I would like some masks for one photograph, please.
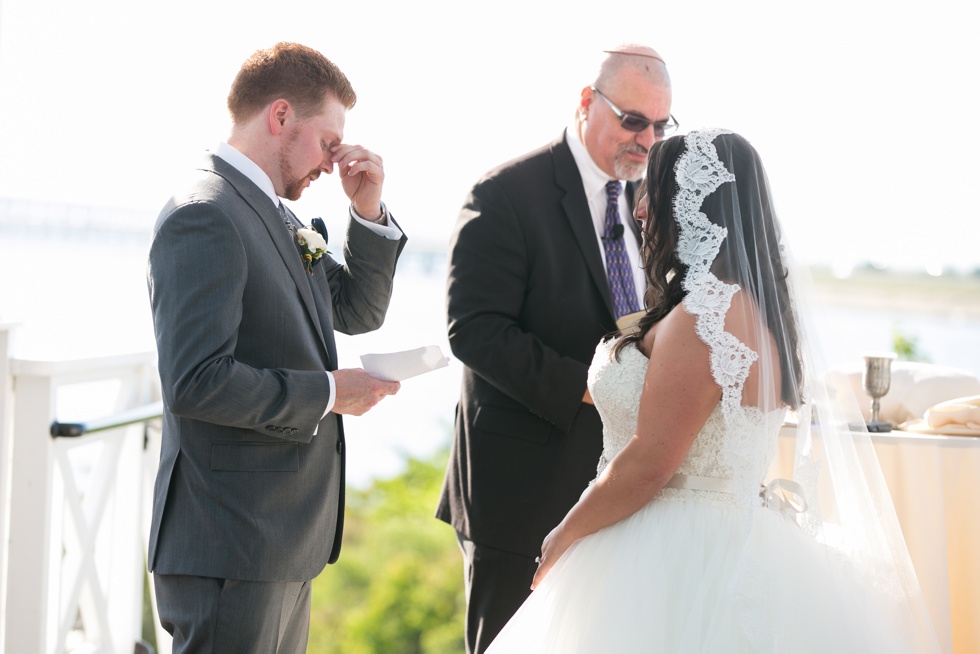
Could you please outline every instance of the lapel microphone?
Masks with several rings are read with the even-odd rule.
[[[618,223],[612,227],[611,234],[607,234],[602,236],[602,240],[614,240],[622,238],[624,233],[625,227],[620,223]]]

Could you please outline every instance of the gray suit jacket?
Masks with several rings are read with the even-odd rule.
[[[379,328],[388,306],[396,262],[405,241],[386,240],[353,220],[349,225],[343,265],[327,256],[307,275],[297,247],[268,196],[224,160],[210,155],[188,191],[171,199],[157,220],[148,263],[148,280],[164,401],[163,447],[155,489],[148,559],[151,572],[263,581],[306,581],[339,556],[344,511],[344,438],[341,418],[332,412],[323,417],[330,383],[324,371],[338,368],[333,329],[353,335]]]

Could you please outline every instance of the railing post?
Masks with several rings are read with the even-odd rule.
[[[15,396],[12,459],[17,461],[11,472],[8,568],[5,641],[7,652],[47,652],[56,634],[56,611],[50,611],[47,598],[58,595],[51,592],[50,564],[61,559],[61,537],[52,535],[52,525],[62,523],[54,520],[52,496],[61,492],[52,493],[53,471],[52,442],[48,432],[54,416],[55,390],[53,379],[45,375],[20,374],[15,366]]]
[[[10,515],[10,490],[12,466],[13,428],[13,376],[11,363],[13,352],[15,332],[18,326],[14,323],[0,323],[0,651],[2,651],[6,633],[9,523]]]
[[[141,636],[147,517],[150,483],[142,475],[153,468],[148,458],[159,452],[159,433],[145,446],[145,421],[159,417],[158,392],[154,361],[147,352],[98,359],[54,362],[17,360],[10,356],[10,327],[0,324],[0,524],[4,532],[0,545],[0,621],[0,652],[56,654],[82,645],[107,654],[129,653]],[[108,407],[91,411],[102,416],[77,423],[81,433],[76,438],[55,438],[58,412],[85,414],[87,403],[94,398]]]

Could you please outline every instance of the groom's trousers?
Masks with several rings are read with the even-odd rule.
[[[217,654],[306,654],[309,630],[311,582],[255,582],[190,576],[154,574],[155,591],[161,625],[174,637],[173,654],[186,654],[202,652]]]
[[[477,544],[457,533],[464,560],[464,570],[466,601],[466,654],[483,654],[495,637],[531,593],[530,586],[538,564],[532,558]]]

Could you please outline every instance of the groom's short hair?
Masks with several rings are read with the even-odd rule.
[[[271,48],[257,51],[244,62],[233,83],[227,101],[229,111],[234,122],[241,123],[250,119],[270,103],[281,98],[287,100],[302,118],[308,117],[320,111],[328,93],[333,94],[349,111],[356,103],[356,95],[348,79],[338,67],[316,50],[300,44],[281,42]]]

